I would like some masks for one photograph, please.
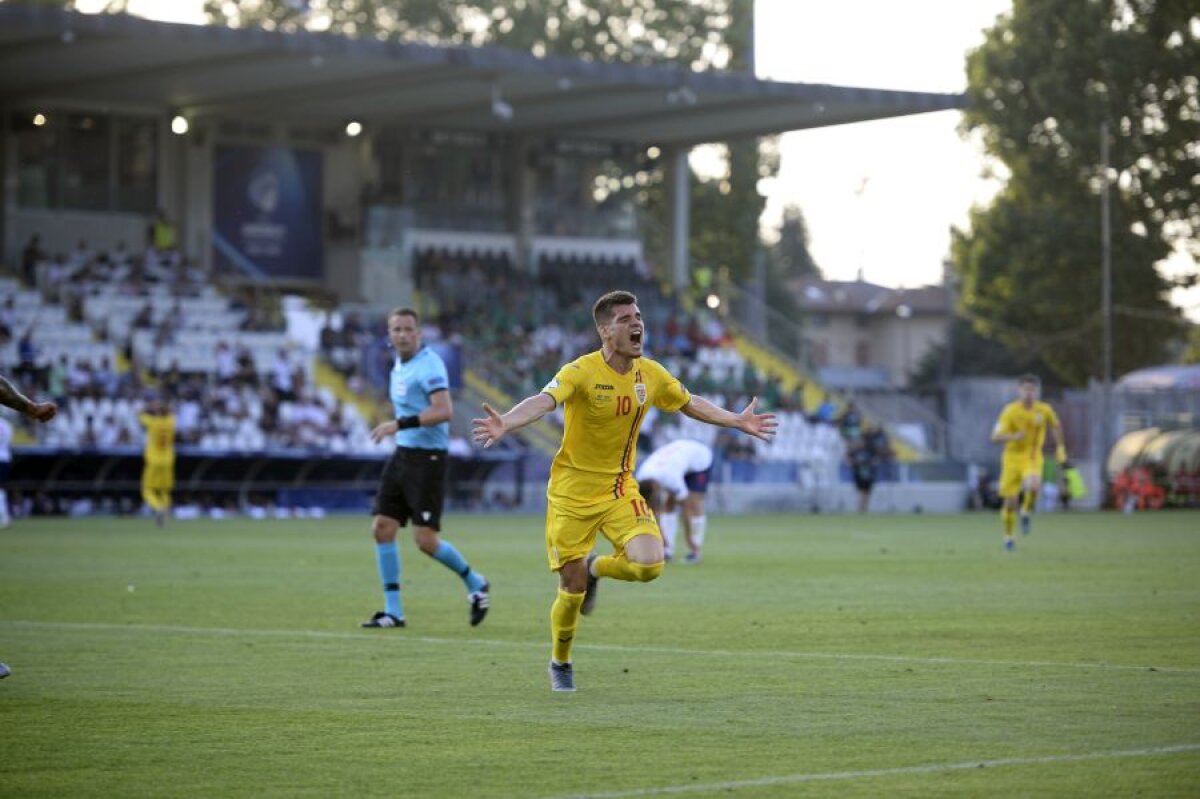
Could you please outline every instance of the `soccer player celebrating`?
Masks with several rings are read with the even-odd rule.
[[[385,466],[375,501],[372,526],[376,547],[377,562],[386,606],[361,625],[367,628],[398,628],[406,626],[400,595],[400,559],[396,539],[398,529],[413,520],[415,542],[420,550],[460,576],[466,586],[471,626],[478,625],[486,617],[490,602],[488,580],[472,569],[457,549],[439,536],[449,441],[449,422],[453,413],[446,367],[438,353],[423,345],[418,313],[410,308],[396,308],[388,316],[388,340],[398,354],[390,377],[390,393],[396,417],[373,428],[370,438],[377,443],[393,436],[397,447]]]
[[[1003,499],[1002,516],[1004,531],[1004,548],[1010,551],[1015,548],[1013,530],[1020,504],[1020,523],[1022,533],[1027,535],[1031,529],[1031,515],[1042,480],[1044,447],[1047,428],[1052,433],[1056,447],[1056,457],[1061,464],[1067,459],[1060,421],[1050,405],[1039,400],[1040,380],[1036,375],[1024,374],[1017,380],[1018,398],[1004,407],[993,429],[991,441],[1005,443],[999,492]]]
[[[489,448],[509,433],[529,425],[562,404],[566,419],[561,447],[553,460],[547,491],[546,540],[550,569],[559,573],[559,588],[551,610],[552,657],[548,668],[552,691],[575,691],[571,651],[580,614],[588,615],[595,605],[597,580],[606,577],[645,583],[656,578],[663,570],[664,552],[660,529],[634,478],[638,431],[649,407],[681,412],[706,423],[733,428],[769,441],[778,425],[773,414],[755,414],[756,399],[738,414],[691,395],[663,366],[643,356],[645,328],[635,295],[618,290],[599,297],[592,313],[602,347],[563,366],[545,388],[501,414],[485,404],[486,417],[473,420],[473,438]],[[612,555],[597,557],[592,551],[598,531],[615,547]]]
[[[141,484],[141,490],[144,501],[154,512],[156,524],[160,527],[164,525],[171,506],[171,494],[174,485],[175,441],[176,420],[164,400],[153,400],[138,417],[146,433],[144,449],[144,465]]]
[[[679,518],[678,507],[684,510],[685,538],[689,551],[683,563],[699,564],[706,530],[705,496],[713,462],[713,450],[701,442],[687,439],[678,439],[652,452],[637,469],[636,476],[641,493],[649,500],[656,517],[664,542],[664,559],[670,561],[673,556]]]

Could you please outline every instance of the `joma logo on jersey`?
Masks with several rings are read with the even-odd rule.
[[[601,383],[597,383],[594,385],[594,389],[599,390],[613,391],[615,386]]]

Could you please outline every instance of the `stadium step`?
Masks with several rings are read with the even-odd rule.
[[[806,411],[817,407],[826,393],[813,376],[806,373],[788,357],[755,340],[741,330],[731,329],[734,345],[741,355],[761,372],[776,377],[784,391],[794,393],[803,388],[803,405]],[[925,460],[929,454],[918,449],[893,434],[890,443],[897,460],[907,462]],[[883,424],[886,428],[888,420],[878,419]]]
[[[370,421],[376,418],[377,410],[365,399],[350,389],[344,377],[329,364],[320,358],[314,358],[312,362],[312,379],[317,386],[329,389],[340,401],[357,409],[362,419]]]

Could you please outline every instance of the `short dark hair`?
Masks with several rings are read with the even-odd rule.
[[[1017,380],[1018,384],[1032,384],[1039,387],[1041,382],[1039,377],[1032,373],[1024,373]]]
[[[399,316],[407,316],[412,317],[419,325],[420,319],[417,311],[409,307],[396,307],[391,310],[388,315],[389,321],[392,317]]]
[[[597,300],[593,308],[593,317],[595,324],[599,327],[611,323],[614,316],[613,307],[620,305],[637,304],[637,298],[633,293],[621,290],[607,292]]]

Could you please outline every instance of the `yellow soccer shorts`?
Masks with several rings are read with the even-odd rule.
[[[142,490],[157,491],[172,491],[174,484],[174,465],[145,465],[142,476]]]
[[[1043,472],[1043,458],[1039,457],[1035,459],[1022,458],[1014,461],[1004,460],[1002,466],[1002,471],[999,483],[999,495],[1004,498],[1017,496],[1022,490],[1027,481],[1032,477],[1040,478]]]
[[[662,539],[658,524],[646,501],[635,491],[624,497],[584,508],[569,507],[549,501],[546,516],[546,541],[549,566],[552,571],[558,571],[564,564],[584,558],[592,551],[599,531],[614,545],[615,554],[619,555],[627,542],[638,535],[648,534]]]

